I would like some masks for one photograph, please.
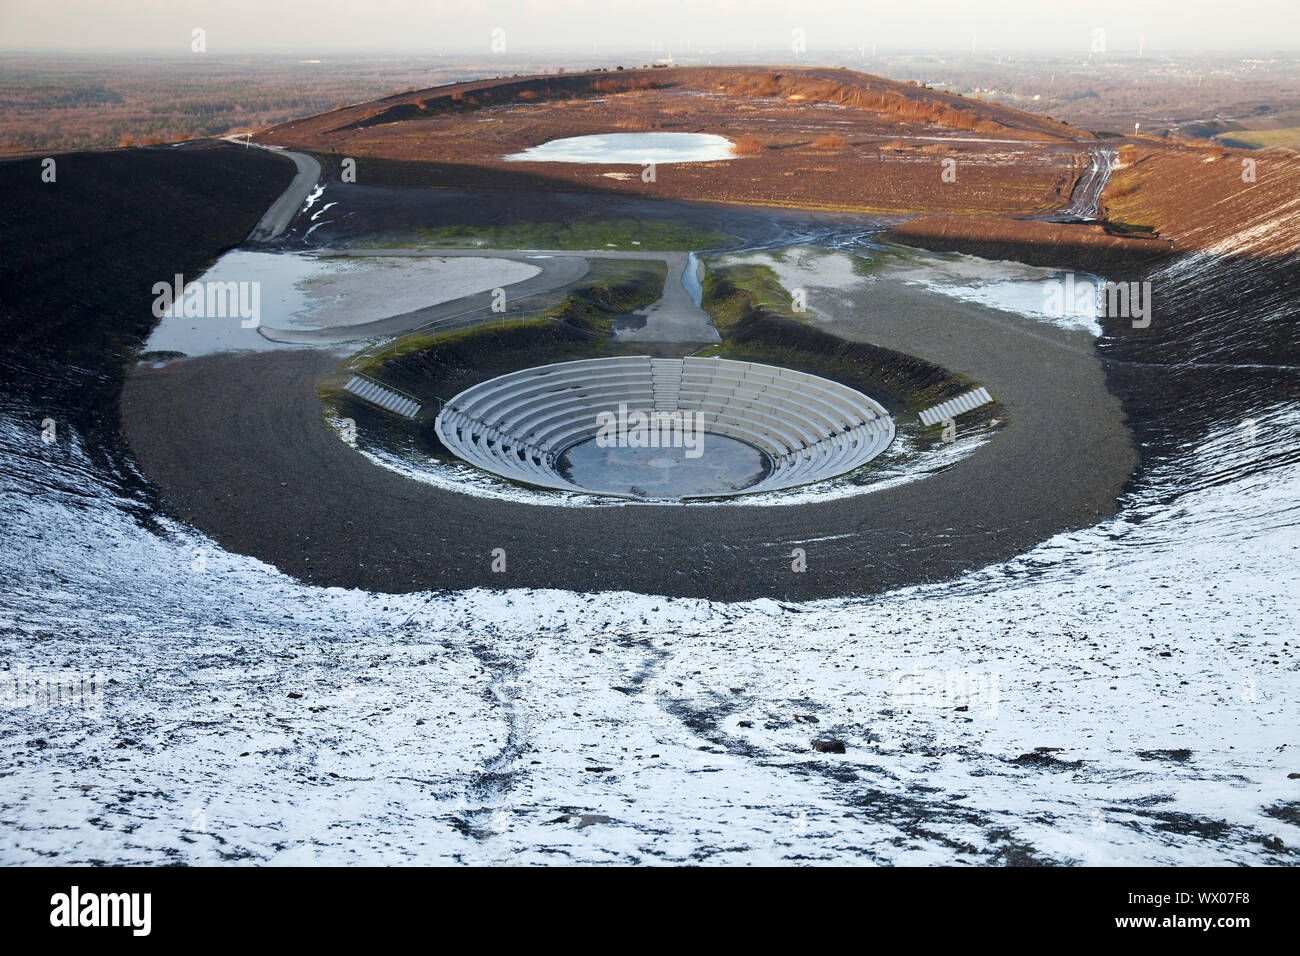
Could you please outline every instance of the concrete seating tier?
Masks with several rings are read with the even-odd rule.
[[[596,436],[601,412],[697,415],[703,432],[741,440],[762,452],[770,464],[770,473],[743,493],[774,490],[822,480],[856,469],[887,448],[895,436],[893,421],[880,403],[847,386],[802,372],[754,363],[708,358],[653,359],[644,355],[557,363],[509,373],[464,390],[444,406],[434,425],[443,445],[467,462],[503,477],[533,485],[579,492],[585,491],[559,475],[559,461],[567,449]]]

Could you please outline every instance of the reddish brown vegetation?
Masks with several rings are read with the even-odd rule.
[[[743,72],[724,77],[717,85],[719,91],[750,97],[783,97],[803,102],[826,103],[870,111],[900,122],[927,122],[952,128],[984,133],[996,132],[1010,119],[1008,110],[999,115],[953,95],[874,77],[837,71],[850,79],[824,78],[801,71],[779,73],[755,73]],[[1047,120],[1031,126],[1038,133],[1052,136],[1074,138],[1072,131],[1060,124]]]
[[[540,176],[552,187],[624,192],[659,197],[877,212],[940,211],[1030,213],[1064,207],[1082,162],[1079,140],[1090,137],[1059,124],[992,104],[839,69],[781,70],[742,68],[674,68],[532,76],[457,84],[400,95],[282,125],[259,136],[263,142],[324,152],[427,163],[430,182],[446,185],[537,185]],[[611,179],[601,165],[506,163],[503,157],[556,138],[605,133],[611,130],[709,132],[728,137],[745,163],[671,164],[652,181]],[[957,182],[940,185],[940,152],[960,159],[963,173]],[[997,140],[1023,140],[1024,146],[961,141],[988,133]],[[953,142],[934,145],[932,138],[958,132]]]
[[[818,137],[812,141],[811,146],[818,149],[837,150],[841,150],[848,147],[848,141],[841,135],[837,133],[830,133]]]
[[[931,124],[980,133],[995,133],[1011,138],[1040,139],[1076,139],[1080,134],[1066,125],[989,103],[848,71],[826,69],[774,71],[740,67],[734,68],[683,68],[566,74],[474,82],[393,95],[370,105],[378,111],[369,115],[362,109],[350,121],[358,125],[393,122],[407,118],[404,107],[414,103],[427,112],[455,111],[474,101],[465,94],[473,90],[482,105],[567,99],[669,89],[694,89],[746,100],[781,99],[799,103],[824,103],[874,113],[886,122]]]
[[[643,73],[627,72],[620,76],[594,79],[590,84],[590,88],[596,93],[617,93],[652,89],[656,84],[655,77]]]
[[[1273,223],[1270,229],[1257,229],[1245,248],[1233,243],[1236,252],[1284,257],[1300,254],[1300,229],[1290,209],[1296,204],[1296,183],[1300,178],[1300,156],[1283,150],[1262,151],[1131,146],[1120,149],[1121,162],[1102,198],[1104,210],[1112,221],[1151,227],[1181,250],[1215,248],[1238,232],[1244,223]]]

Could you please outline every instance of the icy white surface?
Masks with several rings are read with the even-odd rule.
[[[862,496],[917,480],[952,466],[977,450],[991,438],[991,433],[972,433],[958,442],[920,454],[902,433],[879,459],[851,474],[788,489],[739,495],[729,498],[698,499],[672,502],[674,507],[697,508],[720,507],[790,507]],[[590,507],[633,507],[645,505],[663,506],[665,502],[576,493],[517,484],[459,461],[444,461],[425,456],[404,456],[379,448],[361,448],[361,453],[376,464],[423,483],[446,490],[502,501],[543,506]]]
[[[1084,303],[1071,300],[1068,308],[1056,309],[1049,306],[1048,284],[1055,283],[1062,289],[1066,288],[1066,272],[1009,261],[990,260],[959,254],[925,255],[922,261],[889,263],[880,273],[881,278],[893,278],[954,298],[1017,314],[1068,329],[1080,329],[1096,336],[1101,335],[1095,291]],[[1073,275],[1075,283],[1089,283],[1094,291],[1103,281],[1089,274],[1078,273]]]
[[[637,165],[713,161],[735,159],[731,141],[717,134],[649,132],[645,133],[613,133],[561,138],[503,157],[509,161],[557,162],[596,164],[620,164]]]
[[[502,591],[392,596],[308,588],[173,524],[154,535],[89,469],[76,441],[44,447],[30,422],[0,419],[6,542],[0,553],[0,636],[4,667],[33,674],[102,673],[107,681],[101,710],[45,705],[0,708],[6,750],[0,760],[0,863],[187,862],[770,862],[1215,864],[1295,861],[1297,781],[1296,725],[1297,537],[1300,467],[1293,453],[1300,413],[1293,404],[1259,416],[1250,437],[1224,428],[1151,475],[1113,522],[1049,541],[1018,560],[944,585],[908,589],[869,600],[789,606],[766,600],[734,605],[626,594]],[[813,752],[812,739],[840,738],[846,754]]]
[[[1069,298],[1068,308],[1056,308],[1047,292],[1053,282],[1064,292],[1065,272],[1008,261],[989,260],[960,254],[936,254],[918,251],[873,253],[874,268],[869,276],[856,273],[854,256],[810,246],[792,246],[783,249],[722,256],[714,263],[721,268],[734,263],[749,263],[769,267],[787,292],[803,289],[807,294],[807,308],[828,322],[836,321],[841,302],[838,295],[875,282],[900,282],[932,292],[1069,329],[1080,329],[1100,336],[1097,296]],[[1095,291],[1101,280],[1086,273],[1075,273],[1071,293],[1087,284]],[[812,290],[832,292],[832,296],[813,294]]]
[[[764,266],[772,270],[781,286],[792,296],[797,289],[821,289],[845,292],[862,286],[871,281],[868,277],[855,273],[855,258],[843,252],[825,250],[814,246],[800,245],[787,247],[779,250],[727,255],[718,258],[714,264],[721,269],[734,264],[750,264]],[[837,310],[821,305],[821,297],[810,295],[806,307],[825,320],[832,321],[837,317]]]
[[[512,260],[486,257],[335,257],[235,250],[224,255],[197,280],[201,282],[258,282],[261,326],[314,328],[356,325],[519,282],[539,273],[541,268]],[[162,318],[144,346],[144,351],[176,351],[193,357],[222,351],[253,350],[292,347],[269,341],[254,327],[244,328],[241,317],[188,317],[168,314]]]
[[[540,267],[509,259],[482,257],[423,257],[325,258],[320,261],[330,264],[328,269],[301,284],[308,295],[305,310],[289,317],[293,325],[318,328],[357,325],[520,282],[541,273]]]

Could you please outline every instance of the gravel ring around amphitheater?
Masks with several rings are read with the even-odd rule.
[[[708,436],[742,444],[764,461],[762,474],[745,485],[720,486],[725,454],[706,463],[716,477],[710,488],[685,495],[624,494],[619,497],[647,500],[699,499],[767,492],[818,482],[854,471],[883,452],[895,438],[894,422],[883,405],[849,386],[796,370],[769,365],[716,358],[673,359],[634,355],[572,361],[524,368],[469,387],[444,403],[434,426],[443,446],[466,462],[498,476],[536,486],[573,492],[613,495],[566,475],[562,463],[570,450],[593,440],[603,449],[686,448],[683,463],[669,457],[649,462],[650,467],[666,468],[701,458],[718,443],[705,441]]]
[[[528,587],[635,592],[729,600],[768,598],[793,601],[875,593],[910,584],[940,580],[1020,554],[1054,534],[1092,525],[1116,512],[1116,502],[1138,459],[1090,337],[1025,322],[980,306],[902,289],[889,309],[838,324],[836,332],[920,355],[984,383],[1002,405],[1010,424],[958,464],[919,480],[865,495],[784,508],[700,503],[580,508],[506,502],[436,488],[385,469],[341,441],[325,421],[316,388],[339,365],[337,355],[313,350],[216,355],[136,369],[122,392],[123,430],[141,470],[159,489],[162,508],[232,552],[255,556],[308,583],[385,592],[445,589]],[[793,571],[791,552],[796,546],[806,551],[806,572]],[[495,548],[506,553],[505,572],[493,572]]]

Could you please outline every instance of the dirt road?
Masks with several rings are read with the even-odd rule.
[[[265,150],[273,154],[286,157],[294,163],[298,171],[291,183],[269,208],[247,238],[249,243],[266,243],[278,238],[287,228],[321,177],[321,166],[313,157],[299,152],[247,142],[238,136],[221,137],[229,142],[248,147]]]

